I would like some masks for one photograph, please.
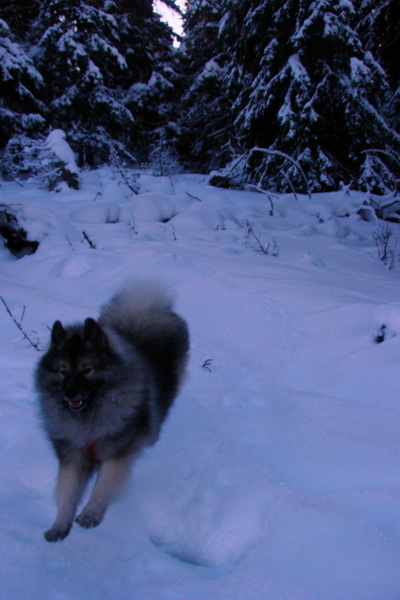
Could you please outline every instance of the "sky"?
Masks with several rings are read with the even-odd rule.
[[[162,15],[163,19],[168,22],[176,33],[181,34],[183,33],[182,26],[182,19],[172,10],[165,6],[165,4],[160,0],[154,0],[154,11]],[[177,4],[180,6],[182,10],[185,8],[185,0],[177,0]]]

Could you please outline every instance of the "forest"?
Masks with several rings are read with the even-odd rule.
[[[49,150],[45,139],[54,130],[62,130],[80,168],[112,164],[138,168],[157,164],[161,174],[178,171],[212,173],[210,182],[225,187],[238,187],[245,182],[261,189],[307,192],[336,190],[345,187],[383,195],[397,195],[400,177],[400,73],[398,57],[400,53],[400,6],[397,0],[190,0],[184,14],[184,34],[177,47],[174,31],[155,13],[152,0],[2,0],[0,7],[0,135],[1,175],[7,179],[21,179],[40,175],[51,182]],[[175,0],[164,0],[164,4],[180,12]]]

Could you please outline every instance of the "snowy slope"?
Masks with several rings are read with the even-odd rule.
[[[172,179],[140,175],[140,195],[134,195],[110,170],[84,173],[81,191],[46,192],[28,184],[3,183],[0,200],[13,204],[31,238],[41,241],[36,254],[16,260],[0,249],[0,294],[30,337],[44,349],[52,322],[58,317],[66,323],[97,314],[98,308],[127,277],[161,278],[176,292],[177,309],[189,322],[192,344],[188,378],[164,428],[160,441],[139,460],[125,494],[110,509],[101,527],[88,531],[74,527],[66,541],[48,545],[41,536],[55,515],[52,491],[57,464],[38,423],[31,373],[40,355],[24,338],[0,304],[1,343],[0,366],[0,495],[1,599],[64,600],[396,600],[400,597],[400,418],[399,401],[400,330],[399,263],[390,271],[378,260],[373,234],[379,223],[362,221],[356,212],[365,198],[356,192],[318,195],[310,202],[306,197],[280,196],[273,199],[273,212],[266,195],[209,188],[200,176],[175,175]],[[261,253],[248,223],[265,248],[280,250],[276,256]],[[385,324],[385,342],[373,342]]]

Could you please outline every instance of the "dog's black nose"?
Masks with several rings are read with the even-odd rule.
[[[66,387],[64,391],[64,395],[66,400],[73,400],[79,395],[79,391],[80,391],[79,387],[76,383],[72,383]]]

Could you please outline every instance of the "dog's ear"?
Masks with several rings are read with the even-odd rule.
[[[64,328],[59,320],[58,320],[54,322],[51,333],[51,341],[52,345],[58,345],[65,340],[66,334],[66,332]]]
[[[84,340],[90,342],[93,346],[98,347],[107,346],[107,340],[105,335],[100,325],[92,318],[87,318],[84,323],[83,336]]]

